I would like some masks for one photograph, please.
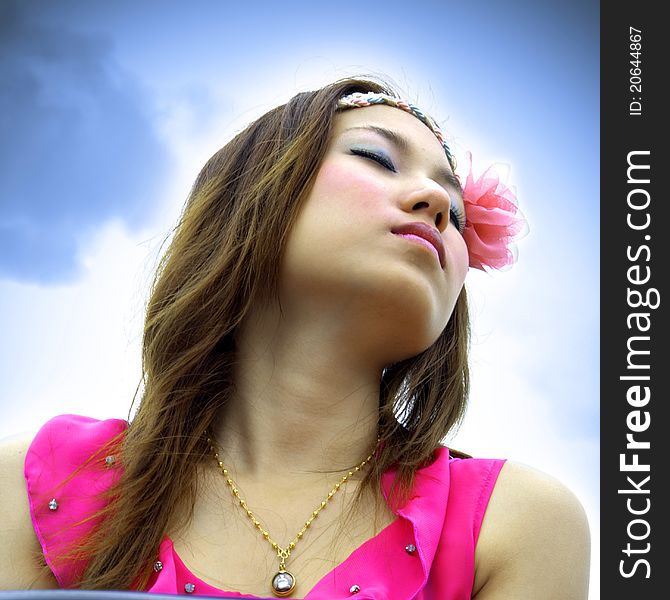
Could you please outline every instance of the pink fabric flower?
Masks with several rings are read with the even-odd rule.
[[[515,194],[501,181],[497,173],[490,166],[475,182],[472,171],[472,156],[469,151],[470,169],[463,191],[466,219],[466,224],[463,234],[469,253],[469,266],[478,269],[500,269],[515,262],[516,256],[510,247],[515,238],[527,228],[526,222],[518,208]]]

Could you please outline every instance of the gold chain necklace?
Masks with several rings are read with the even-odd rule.
[[[241,498],[238,488],[220,458],[212,439],[208,436],[207,441],[214,457],[225,478],[227,485],[237,500],[239,505],[262,535],[271,545],[276,552],[279,562],[279,570],[272,578],[270,586],[275,596],[282,597],[290,595],[295,589],[297,584],[295,576],[287,570],[285,564],[297,543],[304,535],[323,508],[325,508],[334,495],[350,477],[361,470],[365,465],[371,461],[375,451],[359,464],[345,474],[337,484],[331,489],[326,497],[312,513],[301,529],[286,547],[282,547],[274,540],[249,508],[245,500]]]

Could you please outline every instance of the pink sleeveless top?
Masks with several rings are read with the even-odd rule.
[[[503,460],[450,458],[447,448],[439,448],[434,463],[418,471],[409,502],[396,512],[397,518],[378,534],[360,546],[343,562],[326,575],[304,597],[310,600],[364,599],[387,600],[465,600],[471,598],[474,575],[474,552],[483,517]],[[108,488],[120,473],[120,464],[102,455],[90,460],[108,440],[127,429],[127,421],[114,419],[101,421],[77,415],[62,415],[47,422],[37,434],[26,455],[25,471],[32,521],[46,560],[61,587],[74,587],[84,565],[73,561],[66,563],[53,561],[74,539],[80,539],[95,525],[95,521],[80,522],[105,504],[98,494]],[[157,551],[154,570],[146,591],[157,593],[257,598],[251,595],[217,589],[192,574],[174,550],[172,542],[166,535]],[[388,471],[382,479],[382,490],[387,498],[394,473]]]

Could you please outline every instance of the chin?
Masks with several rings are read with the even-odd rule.
[[[443,307],[437,307],[431,303],[421,303],[417,302],[410,304],[400,302],[388,305],[380,325],[383,331],[380,335],[380,348],[389,352],[388,359],[389,363],[397,362],[417,355],[428,349],[436,342],[446,326],[451,315],[451,311],[447,312]]]
[[[452,312],[457,298],[450,288],[442,272],[432,272],[419,268],[413,264],[406,264],[385,272],[384,280],[380,282],[380,288],[386,291],[388,297],[398,304],[403,313],[416,313],[417,317],[427,322],[426,328],[437,329],[441,332]]]
[[[387,366],[412,358],[422,353],[430,348],[437,340],[441,332],[439,332],[436,336],[424,337],[416,335],[412,336],[406,336],[395,335],[392,339],[388,339],[384,349],[386,351],[383,355],[383,363]]]

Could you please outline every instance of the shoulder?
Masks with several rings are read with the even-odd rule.
[[[59,576],[50,561],[51,556],[68,537],[63,531],[71,522],[79,519],[92,506],[89,497],[104,489],[112,476],[88,464],[107,444],[125,430],[127,423],[119,419],[101,420],[75,415],[61,415],[50,420],[41,427],[35,436],[23,436],[0,442],[0,524],[4,542],[0,547],[0,589],[20,589],[42,587],[58,587],[53,573]],[[56,511],[49,508],[50,499],[57,497],[60,505]],[[68,501],[65,507],[62,501]],[[51,565],[51,571],[45,567]]]
[[[93,450],[109,441],[117,434],[125,431],[128,422],[118,419],[110,419],[102,420],[80,415],[66,414],[52,418],[42,426],[31,443],[30,450],[43,455],[50,454],[57,455],[60,462],[64,460],[78,462]]]
[[[40,563],[41,549],[33,528],[30,514],[29,503],[24,477],[24,460],[32,439],[31,435],[0,442],[0,528],[3,542],[0,546],[0,589],[57,588],[56,580]]]
[[[540,471],[518,463],[508,462],[501,469],[487,507],[475,553],[475,599],[480,600],[495,600],[512,597],[521,600],[535,598],[570,600],[582,600],[587,598],[590,549],[589,527],[583,507],[574,494],[558,480]]]
[[[100,420],[78,415],[61,415],[50,420],[42,426],[31,442],[25,453],[24,472],[34,520],[38,521],[38,513],[44,510],[50,499],[66,487],[71,495],[90,494],[89,485],[92,479],[97,479],[108,450],[113,442],[120,439],[127,426],[127,422],[117,419]]]

